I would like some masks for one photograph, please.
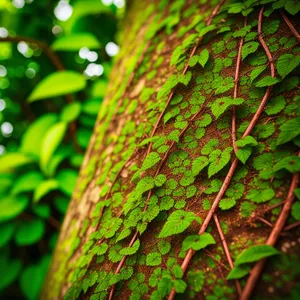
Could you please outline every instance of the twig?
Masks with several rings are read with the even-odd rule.
[[[244,38],[242,37],[239,44],[239,48],[238,53],[236,65],[235,77],[234,84],[234,93],[233,97],[235,100],[238,96],[238,89],[239,77],[242,53],[242,48],[244,40]],[[232,142],[235,153],[237,153],[236,140],[236,106],[234,105],[232,109],[232,134],[231,132],[232,138]],[[245,18],[244,25],[245,28],[247,25],[247,18]]]
[[[267,241],[266,245],[274,246],[278,239],[283,229],[289,215],[290,210],[293,202],[295,198],[295,196],[293,192],[295,188],[297,188],[299,181],[299,174],[295,173],[293,176],[285,204]],[[242,293],[240,300],[245,300],[249,299],[259,277],[264,266],[266,259],[263,259],[256,263],[252,270]]]
[[[281,15],[289,28],[290,28],[291,31],[294,35],[298,41],[299,43],[300,41],[300,35],[295,28],[289,19],[286,15],[283,10],[280,10]]]
[[[213,215],[215,223],[215,224],[217,228],[223,247],[224,251],[231,269],[235,268],[234,267],[231,255],[223,232],[217,216],[216,214]],[[235,280],[235,282],[238,294],[241,295],[241,286],[238,280]]]
[[[22,42],[26,42],[30,44],[36,44],[45,54],[49,59],[54,66],[58,71],[63,71],[65,70],[64,66],[61,61],[57,54],[51,50],[51,49],[47,44],[43,42],[29,37],[19,36],[7,36],[9,37],[0,38],[0,42],[11,42],[15,43]],[[70,124],[69,129],[75,149],[79,152],[82,153],[82,151],[76,140],[76,123],[77,122],[73,121]],[[68,104],[74,102],[72,94],[68,94],[64,96]]]
[[[300,221],[296,221],[298,222],[295,222],[289,225],[284,228],[284,231],[288,231],[299,226],[300,226]]]
[[[225,178],[220,190],[217,195],[197,235],[203,234],[206,230],[221,200],[229,185],[234,174],[236,168],[238,164],[238,158],[235,158],[232,163],[230,168]],[[249,135],[257,122],[260,116],[264,109],[266,103],[269,98],[272,86],[267,88],[265,93],[258,108],[258,109],[252,118],[247,128],[242,137],[244,138]],[[259,35],[259,39],[265,51],[267,56],[270,63],[271,72],[271,76],[275,78],[275,68],[272,60],[272,56],[270,52],[261,35],[261,26],[263,11],[263,6],[259,15],[258,27]],[[194,250],[190,249],[187,253],[181,265],[183,272],[185,272],[189,264],[189,263],[195,252]],[[169,295],[168,300],[173,300],[176,294],[176,292],[173,287]]]

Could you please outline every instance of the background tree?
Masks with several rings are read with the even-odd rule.
[[[72,201],[69,207],[42,295],[42,299],[130,299],[148,298],[157,299],[180,297],[202,299],[249,298],[253,290],[259,298],[282,297],[299,298],[299,268],[291,268],[299,263],[297,232],[299,221],[299,202],[294,199],[298,195],[299,147],[299,29],[296,19],[300,8],[296,1],[248,1],[244,2],[216,1],[132,1],[122,32],[122,50],[112,72],[111,81],[92,136]],[[261,275],[267,257],[268,264]]]

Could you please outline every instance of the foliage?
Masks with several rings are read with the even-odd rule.
[[[0,257],[1,263],[0,282],[0,298],[37,299],[48,267],[52,250],[71,195],[74,189],[79,169],[104,95],[110,69],[111,60],[105,51],[105,45],[114,40],[117,15],[123,12],[114,5],[106,6],[94,0],[84,1],[72,1],[73,11],[72,16],[66,21],[59,20],[56,16],[62,1],[49,3],[37,1],[26,1],[23,8],[16,8],[18,2],[4,1],[1,5],[0,11],[1,19],[1,30],[8,29],[8,35],[13,38],[10,43],[4,43],[0,37],[0,69],[4,65],[8,74],[0,79],[0,99],[6,106],[0,113],[0,125],[7,122],[13,125],[13,132],[0,134],[0,227]],[[99,78],[100,73],[88,73],[88,67],[104,68],[104,74]],[[105,254],[104,244],[98,248],[97,254]],[[95,30],[95,22],[101,27],[106,27],[105,31]],[[34,21],[28,24],[28,17],[38,16]]]

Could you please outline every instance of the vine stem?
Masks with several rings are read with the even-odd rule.
[[[289,28],[296,38],[299,43],[300,41],[300,35],[295,28],[289,19],[286,15],[283,10],[280,10],[281,15],[284,20]]]
[[[223,247],[225,254],[229,264],[230,268],[233,269],[234,267],[232,259],[227,242],[226,241],[223,231],[220,224],[216,212],[213,216],[215,224],[217,228]],[[239,295],[241,295],[241,286],[238,280],[235,280],[236,288]]]
[[[244,42],[244,38],[242,37],[239,44],[239,48],[238,53],[236,65],[235,75],[234,84],[234,92],[233,97],[235,100],[238,96],[238,86],[240,74],[240,70],[242,53],[242,47]],[[232,111],[232,132],[231,134],[232,138],[232,142],[235,153],[237,153],[236,140],[236,106],[233,106]],[[246,16],[244,23],[244,27],[248,26],[247,25],[247,18]]]
[[[237,157],[235,157],[226,176],[222,185],[213,203],[197,235],[202,235],[206,230],[221,200],[229,185],[234,174],[239,161]],[[243,138],[249,135],[257,122],[264,109],[265,105],[269,98],[271,92],[272,86],[271,86],[266,89],[266,91],[256,112],[252,118],[247,128],[242,137]],[[275,68],[272,59],[272,55],[263,39],[262,34],[261,36],[262,20],[264,5],[260,11],[258,21],[258,28],[259,40],[266,53],[268,59],[270,64],[271,74],[272,77],[275,77]],[[182,263],[181,267],[184,274],[189,264],[189,263],[195,252],[193,249],[189,249]],[[168,300],[173,300],[176,294],[176,292],[173,287],[169,295]]]
[[[49,59],[55,68],[59,71],[63,71],[66,69],[65,68],[60,59],[58,55],[53,51],[51,49],[47,44],[43,42],[29,37],[19,36],[10,36],[6,37],[2,37],[0,38],[0,42],[13,42],[11,43],[25,42],[31,44],[36,44],[44,53]],[[82,151],[76,140],[76,123],[77,122],[73,121],[70,124],[69,129],[75,149],[79,152],[82,153]],[[64,96],[68,104],[74,102],[73,96],[70,94],[68,94]]]
[[[266,244],[271,246],[275,245],[283,229],[289,215],[295,196],[293,192],[297,187],[299,183],[299,174],[295,173],[293,176],[287,197],[286,201],[273,229],[268,239]],[[242,293],[240,300],[245,300],[249,299],[258,279],[259,279],[262,270],[267,259],[263,259],[256,263],[256,264],[251,271],[246,284]]]

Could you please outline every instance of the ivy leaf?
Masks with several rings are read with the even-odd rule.
[[[203,249],[209,245],[214,244],[216,243],[214,239],[210,233],[206,233],[206,232],[200,235],[193,235],[186,237],[184,241],[183,240],[182,249],[183,251],[187,251],[188,249],[192,249],[196,251],[202,249]]]
[[[295,220],[300,221],[300,202],[298,201],[292,205],[291,214]]]
[[[185,281],[180,279],[175,279],[173,285],[174,283],[174,288],[177,293],[184,293],[185,289],[186,291],[187,285]]]
[[[264,190],[260,190],[254,189],[250,190],[246,196],[246,199],[248,199],[256,203],[263,203],[268,201],[274,198],[275,194],[274,190],[272,188],[268,188]]]
[[[177,46],[179,47],[176,47],[172,54],[170,62],[170,66],[175,65],[180,61],[180,57],[184,54],[184,51],[182,46]]]
[[[239,279],[247,275],[251,269],[251,267],[247,265],[242,265],[238,266],[235,266],[230,272],[226,278],[228,280]]]
[[[241,139],[236,141],[236,146],[239,148],[244,148],[246,146],[257,146],[258,144],[258,142],[253,137],[248,135],[248,136],[245,137]]]
[[[287,11],[292,15],[296,15],[299,12],[300,8],[300,4],[298,0],[287,0],[285,6],[284,6]]]
[[[209,163],[208,172],[209,178],[220,171],[221,170],[227,165],[230,160],[230,154],[232,150],[232,147],[228,147],[223,151],[222,151],[218,149],[212,152],[209,157],[210,165]]]
[[[204,156],[201,156],[197,158],[192,162],[192,174],[193,176],[197,176],[208,164],[209,163],[208,158]]]
[[[193,212],[188,212],[181,210],[176,210],[178,211],[174,211],[168,218],[167,221],[164,225],[159,235],[159,238],[164,238],[173,235],[181,233],[187,229],[194,220],[198,220],[198,219],[194,214]]]
[[[273,247],[269,245],[254,245],[249,248],[242,251],[237,257],[234,264],[236,266],[238,266],[245,263],[251,263],[267,257],[280,254],[278,250]]]
[[[291,119],[282,125],[280,127],[281,132],[280,133],[277,140],[277,145],[280,145],[286,143],[290,141],[299,135],[300,135],[300,117],[296,117],[296,118]]]
[[[151,189],[155,186],[155,183],[153,177],[147,176],[143,178],[138,182],[136,189],[137,194],[140,195],[141,195],[145,192]]]
[[[141,171],[145,171],[145,170],[149,169],[158,163],[161,159],[161,158],[157,152],[150,152],[146,157],[142,165],[141,170]]]
[[[59,71],[49,75],[45,78],[37,85],[29,96],[28,101],[31,102],[47,98],[54,97],[76,92],[81,90],[86,87],[86,82],[85,78],[82,74],[72,71]]]
[[[240,98],[235,98],[235,99],[231,97],[223,97],[218,99],[212,104],[211,110],[212,109],[213,114],[216,118],[217,119],[230,107],[234,105],[239,105],[243,103],[244,101],[244,99]]]
[[[300,57],[299,55],[295,56],[292,54],[284,54],[280,56],[277,62],[276,67],[279,74],[283,78],[285,77],[295,69],[299,65],[300,61]]]
[[[138,238],[131,247],[127,247],[123,248],[120,252],[120,254],[125,255],[131,255],[135,254],[138,250],[140,246],[140,241]]]
[[[265,111],[267,115],[275,115],[282,111],[284,108],[286,104],[285,98],[282,96],[276,96],[278,97],[271,98],[267,103]]]
[[[166,182],[167,178],[164,174],[160,174],[156,176],[154,180],[155,182],[155,186],[160,187]]]
[[[231,77],[227,77],[221,81],[220,84],[215,91],[215,95],[216,95],[224,93],[234,87],[234,79]]]
[[[230,209],[235,206],[236,202],[237,201],[231,198],[225,198],[221,200],[219,204],[219,206],[222,210],[226,210]]]
[[[278,78],[269,76],[266,76],[264,77],[257,82],[255,84],[256,87],[265,87],[274,85],[279,82],[281,81]]]
[[[188,274],[188,281],[189,285],[195,292],[199,292],[202,290],[204,283],[204,278],[205,280],[204,274],[205,273],[201,271],[195,272],[197,271],[189,271]]]
[[[251,71],[250,75],[250,79],[252,83],[266,68],[266,66],[262,65],[264,66],[259,66]]]
[[[161,264],[162,260],[161,254],[158,252],[152,252],[148,254],[146,258],[146,265],[149,266],[157,266]]]
[[[216,25],[211,25],[207,26],[199,30],[199,37],[201,37],[205,35],[209,32],[213,31],[216,27]]]
[[[295,173],[300,171],[300,157],[298,156],[289,156],[280,160],[274,167],[274,171],[278,171],[284,169],[285,169],[292,173]]]
[[[250,156],[251,156],[252,152],[252,148],[250,147],[245,147],[241,149],[239,149],[237,150],[236,155],[239,160],[244,164],[245,164]]]
[[[201,52],[199,56],[199,60],[198,60],[201,66],[204,68],[209,58],[209,51],[206,49],[205,49],[202,51]]]
[[[242,48],[242,59],[244,59],[249,55],[253,53],[258,49],[259,43],[257,42],[249,42],[245,44],[244,44]]]

